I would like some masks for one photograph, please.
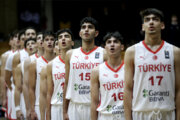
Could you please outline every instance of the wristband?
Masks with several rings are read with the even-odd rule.
[[[16,106],[15,109],[16,112],[20,110],[21,110],[20,106]]]

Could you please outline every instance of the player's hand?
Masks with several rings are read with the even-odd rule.
[[[63,113],[63,120],[69,120],[69,117],[67,113]]]
[[[24,116],[21,110],[20,110],[16,112],[17,118],[17,120],[24,120]]]
[[[37,115],[35,111],[31,111],[31,120],[38,120],[38,119]]]
[[[29,110],[27,110],[26,114],[26,118],[27,120],[31,120],[31,111]]]

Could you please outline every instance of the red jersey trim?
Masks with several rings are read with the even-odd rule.
[[[156,54],[159,50],[160,52],[160,50],[163,46],[165,42],[164,41],[163,39],[162,42],[160,46],[156,51],[152,51],[147,45],[145,42],[145,40],[143,41],[142,42],[146,49],[154,54]]]
[[[36,54],[38,53],[35,53],[35,57],[38,58],[40,57]]]
[[[106,60],[105,64],[110,70],[114,72],[118,72],[124,64],[124,61],[122,61],[122,62],[118,68],[116,70],[112,68],[111,67],[107,62]]]
[[[49,62],[42,56],[42,59],[47,63]]]
[[[87,52],[83,51],[82,47],[80,48],[81,52],[85,54],[86,55],[88,55],[94,51],[99,47],[97,46],[90,51],[86,53]]]
[[[66,63],[62,60],[61,56],[59,56],[59,60],[63,63],[65,64]]]

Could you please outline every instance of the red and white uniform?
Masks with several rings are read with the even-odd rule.
[[[72,117],[72,119],[80,119],[78,120],[89,118],[90,116],[90,105],[91,101],[90,94],[90,74],[92,69],[97,66],[101,63],[103,63],[103,48],[99,47],[95,47],[94,49],[87,53],[83,51],[81,47],[80,48],[74,49],[70,60],[70,65],[69,80],[66,94],[66,98],[71,100],[71,102],[69,106],[72,106],[74,102],[76,104],[81,104],[83,107],[83,104],[85,104],[89,106],[85,106],[84,105],[85,109],[81,109],[83,108],[81,107],[74,106],[69,112],[69,117]],[[71,113],[73,112],[79,112],[77,113]],[[78,117],[78,115],[80,116],[82,117]],[[85,112],[82,112],[83,111]]]
[[[52,75],[54,88],[53,93],[51,99],[51,119],[54,120],[63,120],[63,106],[62,108],[63,100],[63,93],[65,78],[65,64],[63,60],[62,60],[60,56],[57,56],[52,62]]]
[[[39,104],[40,90],[40,73],[42,69],[42,67],[46,66],[48,62],[42,55],[41,57],[39,57],[36,61],[36,80],[35,95],[35,99],[36,97],[35,102],[35,111],[37,114],[39,120],[40,120],[40,115]]]
[[[132,106],[132,110],[136,112],[140,112],[144,111],[149,112],[153,111],[151,116],[149,117],[157,116],[156,113],[158,113],[158,114],[162,111],[173,111],[175,108],[175,80],[174,65],[174,61],[173,46],[167,42],[163,41],[159,48],[155,51],[153,51],[146,45],[144,41],[141,42],[135,45],[135,60],[134,58],[135,65],[134,86],[133,95]],[[158,115],[158,119],[162,118],[162,115]]]
[[[124,120],[124,110],[123,103],[124,85],[124,61],[116,70],[110,67],[107,62],[103,62],[105,63],[99,65],[99,74],[100,92],[100,96],[101,94],[100,101],[99,105],[97,109],[97,110],[99,113],[99,117],[97,117],[101,120],[101,116],[103,116],[103,120],[106,118],[109,118],[106,120],[110,120],[110,119],[114,120],[115,118],[119,118],[119,120]]]

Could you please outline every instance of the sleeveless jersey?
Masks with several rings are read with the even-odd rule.
[[[22,62],[29,57],[29,56],[28,52],[24,49],[20,50],[20,64]]]
[[[124,62],[122,62],[122,63],[116,70],[110,67],[107,62],[103,62],[105,63],[99,65],[99,74],[100,92],[100,102],[98,106],[97,111],[98,111],[102,114],[108,114],[113,115],[120,114],[124,114],[123,100],[124,88]]]
[[[94,49],[87,53],[84,52],[81,47],[80,48],[74,49],[70,60],[70,65],[69,80],[67,89],[66,98],[76,103],[85,103],[90,104],[90,74],[92,69],[97,66],[101,63],[103,63],[103,48],[99,47],[94,48]]]
[[[35,94],[36,100],[35,101],[35,105],[39,105],[40,90],[40,73],[42,69],[42,67],[47,65],[48,61],[42,56],[40,57],[36,60],[36,83]]]
[[[54,88],[51,100],[51,104],[55,105],[59,105],[61,104],[62,106],[63,100],[63,91],[65,79],[65,64],[63,60],[62,60],[60,56],[57,56],[52,62],[52,76],[53,80]]]
[[[36,54],[38,53],[36,53],[30,56],[31,62],[37,59],[38,58],[40,57]]]
[[[175,102],[174,104],[175,96],[175,80],[174,65],[174,61],[173,46],[163,40],[161,45],[155,52],[150,49],[145,43],[146,42],[142,41],[141,42],[135,45],[135,57],[134,61],[135,65],[134,82],[133,99],[132,103],[132,107],[133,111],[145,111],[162,110],[167,111],[175,109]]]

